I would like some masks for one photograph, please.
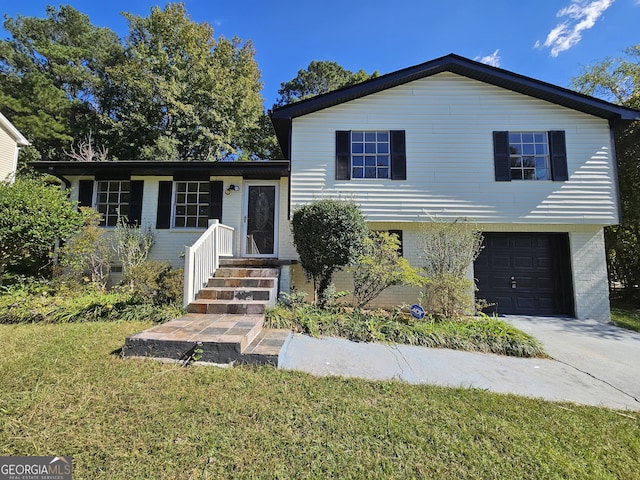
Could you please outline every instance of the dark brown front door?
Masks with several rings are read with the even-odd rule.
[[[493,304],[487,311],[502,314],[541,315],[573,315],[573,301],[568,238],[567,234],[540,234],[484,233],[484,248],[474,264],[474,273],[478,289],[476,296]]]

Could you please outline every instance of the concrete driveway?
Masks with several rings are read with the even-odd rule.
[[[538,338],[543,344],[547,353],[556,359],[525,359],[488,354],[380,343],[358,343],[338,338],[313,338],[303,335],[294,335],[281,351],[279,368],[298,370],[322,376],[328,375],[383,380],[397,379],[415,384],[427,384],[484,389],[500,393],[510,393],[556,401],[568,401],[582,404],[640,411],[640,334],[623,330],[609,324],[571,319],[528,317],[506,317],[507,321]]]

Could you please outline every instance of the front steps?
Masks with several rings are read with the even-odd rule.
[[[245,363],[278,365],[280,351],[291,335],[289,330],[263,329],[265,308],[276,304],[278,288],[278,269],[253,265],[248,267],[232,264],[218,269],[215,275],[198,294],[196,300],[188,305],[186,315],[127,338],[123,352],[125,356],[140,356],[162,358],[190,362],[195,360],[220,364]]]
[[[230,315],[188,314],[184,316],[127,338],[123,351],[124,356],[150,357],[175,360],[184,362],[199,361],[220,364],[238,364],[242,363],[279,365],[280,350],[291,336],[290,330],[270,329],[263,329],[264,315]]]
[[[188,313],[227,314],[250,315],[264,314],[267,306],[274,306],[277,299],[278,283],[278,270],[274,268],[236,267],[221,267],[216,272],[215,277],[209,280],[209,284],[199,292],[196,300],[190,303],[187,308]]]

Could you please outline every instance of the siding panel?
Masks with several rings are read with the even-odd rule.
[[[360,204],[369,222],[418,221],[433,217],[445,218],[468,217],[480,222],[503,223],[599,224],[604,225],[617,223],[616,193],[612,167],[609,128],[605,120],[449,73],[443,73],[294,119],[292,141],[291,208],[313,201],[317,196],[353,198]],[[566,182],[538,181],[496,182],[494,176],[492,131],[536,131],[564,130],[566,134],[569,178]],[[335,130],[369,129],[406,130],[407,181],[366,180],[335,181]]]

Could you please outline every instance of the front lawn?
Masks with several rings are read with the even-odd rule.
[[[477,317],[468,317],[449,320],[428,318],[417,320],[401,310],[391,311],[361,311],[352,308],[338,307],[320,309],[307,304],[288,307],[279,305],[267,312],[267,326],[274,328],[286,328],[313,336],[323,335],[344,337],[351,340],[368,342],[381,341],[414,345],[491,353],[521,357],[541,357],[545,355],[541,345],[536,339],[498,318],[485,316]]]
[[[4,455],[73,455],[75,479],[308,478],[635,478],[640,470],[640,419],[638,413],[562,404],[476,390],[410,385],[395,381],[381,382],[335,378],[316,378],[306,374],[265,367],[218,368],[197,366],[187,367],[137,359],[121,359],[115,352],[123,345],[125,337],[152,325],[148,322],[95,322],[91,323],[0,325],[3,351],[0,359],[0,452]]]

